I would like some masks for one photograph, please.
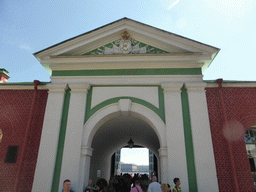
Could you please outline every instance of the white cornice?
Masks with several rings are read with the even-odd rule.
[[[83,93],[87,94],[89,89],[90,89],[90,84],[86,83],[71,83],[67,85],[69,86],[71,90],[71,94],[74,93],[81,93],[79,94]]]
[[[166,83],[162,83],[161,86],[164,90],[164,93],[180,93],[181,91],[181,89],[184,83],[180,82],[175,82],[177,83],[171,82],[164,82]]]
[[[202,63],[203,63],[211,58],[209,55],[203,55],[200,53],[181,53],[179,54],[132,54],[126,55],[122,54],[116,55],[106,55],[94,57],[90,56],[55,56],[57,57],[52,56],[51,58],[47,59],[41,61],[41,64],[45,65],[58,64],[73,64],[69,66],[72,68],[74,64],[86,64],[95,63],[110,64],[119,63],[120,66],[124,63],[150,63],[155,62],[161,64],[159,63],[184,62],[195,63],[199,63],[199,68],[202,67]],[[157,68],[157,66],[154,67]]]
[[[204,76],[200,75],[155,75],[153,76],[151,75],[135,76],[129,75],[131,76],[114,76],[116,77],[110,76],[64,76],[66,77],[60,76],[52,76],[51,78],[51,82],[54,83],[75,83],[86,82],[93,86],[94,85],[161,85],[162,83],[169,82],[174,82],[172,83],[179,82],[177,83],[184,82],[203,82],[202,77]]]
[[[51,83],[47,84],[47,89],[48,87],[49,91],[48,93],[55,94],[60,94],[58,93],[65,94],[66,89],[68,88],[67,83],[63,82],[64,83]]]
[[[186,87],[188,93],[191,92],[205,92],[205,88],[207,84],[208,83],[202,82],[187,82],[189,83],[185,83],[185,87]]]
[[[53,70],[87,70],[116,69],[145,69],[164,68],[201,68],[203,65],[203,63],[183,62],[178,62],[180,61],[174,62],[162,62],[160,63],[157,61],[153,62],[126,62],[119,64],[121,63],[107,62],[103,63],[101,62],[89,63],[83,64],[85,63],[72,64],[72,66],[69,65],[71,64],[53,64],[49,66]]]

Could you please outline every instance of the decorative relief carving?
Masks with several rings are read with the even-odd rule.
[[[121,36],[122,38],[113,42],[98,48],[94,50],[84,54],[85,55],[90,55],[109,54],[128,54],[155,53],[168,53],[168,52],[154,47],[143,43],[132,38],[130,38],[130,35],[126,32],[124,32]]]

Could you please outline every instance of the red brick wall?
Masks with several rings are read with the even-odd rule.
[[[3,132],[3,138],[0,144],[0,191],[13,191],[13,187],[15,183],[15,178],[20,161],[22,146],[24,141],[25,131],[27,126],[29,113],[31,108],[34,92],[33,90],[0,90],[0,122],[1,128]],[[35,169],[38,152],[40,141],[43,122],[44,115],[46,104],[48,94],[46,90],[39,90],[31,125],[30,130],[26,151],[19,184],[18,191],[31,191]],[[4,163],[5,158],[8,146],[19,146],[18,155],[16,163]]]
[[[232,175],[232,171],[230,163],[230,159],[228,149],[228,145],[227,140],[231,141],[234,158],[236,166],[236,170],[238,178],[238,184],[241,191],[254,191],[253,182],[246,150],[245,146],[244,137],[245,131],[249,129],[251,126],[256,125],[256,88],[227,88],[223,87],[222,89],[225,106],[229,128],[227,130],[231,131],[232,134],[229,138],[224,130],[226,126],[224,124],[223,116],[223,112],[220,103],[220,98],[218,88],[206,88],[206,92],[209,115],[210,125],[211,129],[214,153],[216,164],[217,174],[218,178],[219,188],[221,192],[234,192],[234,183]]]

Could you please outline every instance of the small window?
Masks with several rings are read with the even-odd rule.
[[[16,163],[18,151],[19,146],[8,146],[7,152],[4,163]]]

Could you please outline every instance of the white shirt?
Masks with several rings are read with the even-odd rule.
[[[148,188],[148,192],[161,192],[161,184],[160,184],[157,182],[153,182],[149,184]]]

